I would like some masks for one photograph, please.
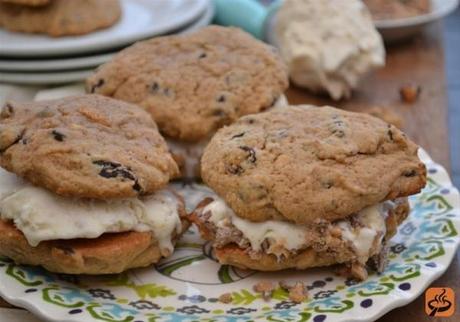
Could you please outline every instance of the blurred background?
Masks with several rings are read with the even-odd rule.
[[[449,16],[445,19],[443,31],[445,47],[445,59],[447,78],[447,84],[449,111],[450,148],[451,153],[452,173],[452,178],[455,186],[460,187],[460,53],[460,10],[458,7],[451,16]]]

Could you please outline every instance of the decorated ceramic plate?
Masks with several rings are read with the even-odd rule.
[[[447,269],[459,244],[460,216],[460,200],[458,191],[453,186],[445,170],[439,165],[433,162],[425,152],[421,151],[421,158],[427,165],[429,177],[427,185],[423,192],[410,198],[412,213],[400,227],[398,234],[392,239],[389,265],[381,275],[373,274],[365,281],[360,283],[334,275],[331,269],[316,269],[304,271],[289,271],[274,273],[261,273],[233,268],[216,262],[208,244],[202,241],[195,230],[189,230],[178,243],[174,255],[154,267],[135,270],[123,274],[97,277],[53,274],[39,268],[19,266],[4,258],[0,260],[0,295],[10,302],[27,309],[43,318],[54,321],[108,321],[112,322],[195,321],[242,321],[255,320],[288,321],[373,321],[391,309],[404,305],[415,299],[427,286]],[[305,302],[298,304],[289,301],[286,292],[279,288],[274,291],[273,298],[268,303],[253,291],[253,286],[260,281],[268,279],[273,281],[288,280],[297,281],[301,280],[308,285],[309,297]],[[175,186],[187,195],[188,209],[192,208],[208,191],[200,186]],[[232,302],[228,304],[219,303],[218,296],[232,292]]]

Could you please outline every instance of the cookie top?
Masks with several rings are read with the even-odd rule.
[[[426,168],[417,155],[417,146],[395,127],[367,114],[349,112],[330,107],[305,106],[291,106],[241,118],[233,124],[219,130],[205,150],[202,160],[201,174],[204,181],[222,197],[239,216],[254,221],[263,221],[273,219],[288,220],[303,224],[315,223],[319,220],[335,220],[344,218],[370,205],[419,192],[426,182]]]
[[[240,116],[259,112],[271,106],[288,86],[288,77],[286,67],[274,48],[259,41],[241,30],[234,28],[211,26],[191,34],[160,37],[138,43],[122,51],[110,62],[99,68],[94,75],[88,78],[86,84],[88,92],[110,96],[140,105],[151,113],[158,125],[161,132],[173,138],[188,141],[197,141],[206,137],[223,125],[232,123]]]
[[[51,1],[49,0],[0,0],[0,2],[3,2],[17,4],[29,6],[40,6],[48,4]]]
[[[0,166],[26,179],[36,185],[44,187],[60,195],[66,196],[101,199],[128,197],[151,193],[166,185],[170,178],[178,174],[178,169],[169,152],[167,147],[154,122],[145,111],[134,105],[97,95],[79,95],[56,100],[25,103],[6,103],[0,114]]]
[[[121,17],[121,8],[118,0],[50,0],[50,3],[37,7],[26,6],[14,3],[4,3],[0,2],[0,26],[13,31],[32,33],[44,33],[54,37],[85,34],[99,29],[108,27],[114,24]]]

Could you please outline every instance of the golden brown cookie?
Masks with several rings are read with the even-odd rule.
[[[0,220],[0,255],[12,258],[17,264],[36,265],[42,266],[48,270],[54,272],[70,274],[110,274],[119,273],[131,268],[144,267],[157,262],[162,256],[155,236],[150,232],[139,232],[109,233],[95,239],[79,239],[48,241],[42,242],[36,247],[30,246],[22,233],[14,227],[12,223]],[[182,233],[172,237],[176,241],[184,231],[189,227],[189,223],[182,218]]]
[[[13,172],[36,185],[44,187],[60,195],[66,196],[101,199],[136,196],[151,193],[165,186],[171,178],[178,174],[178,169],[169,152],[165,142],[159,133],[154,122],[146,112],[137,106],[98,95],[79,95],[56,100],[25,103],[6,103],[0,114],[0,165],[9,171]]]
[[[0,26],[12,31],[31,33],[44,33],[54,37],[73,35],[80,35],[111,26],[117,22],[121,15],[121,8],[118,0],[50,0],[50,3],[39,7],[33,7],[10,3],[0,3]]]
[[[40,6],[48,4],[51,0],[0,0],[0,4],[2,2],[15,4],[29,6]]]
[[[264,221],[272,219],[293,221],[300,224],[313,223],[317,220],[335,220],[344,218],[366,207],[388,200],[417,193],[424,187],[426,180],[426,168],[417,155],[417,146],[395,127],[367,114],[348,112],[330,107],[290,106],[285,108],[243,117],[231,125],[219,130],[205,150],[201,164],[201,174],[204,181],[229,205],[238,216],[253,221]]]
[[[140,105],[150,112],[157,123],[161,132],[175,139],[195,142],[205,138],[218,128],[234,121],[240,116],[259,112],[271,107],[288,86],[288,77],[285,65],[273,48],[261,42],[239,29],[211,26],[191,34],[160,37],[138,43],[122,51],[110,62],[100,67],[95,74],[87,79],[87,91],[113,97]]]

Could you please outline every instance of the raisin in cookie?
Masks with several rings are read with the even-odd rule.
[[[265,221],[271,219],[291,220],[299,224],[307,224],[322,220],[335,220],[343,218],[370,205],[419,192],[426,182],[426,168],[417,155],[418,147],[397,128],[381,120],[366,114],[349,112],[330,107],[290,106],[285,108],[243,117],[231,125],[219,130],[205,150],[202,159],[201,175],[203,179],[240,217],[254,221]]]
[[[213,133],[217,128],[233,122],[240,116],[259,112],[271,107],[288,86],[288,78],[286,68],[281,59],[273,48],[255,39],[240,29],[211,26],[192,34],[161,37],[141,42],[121,52],[110,62],[102,66],[87,81],[87,91],[113,97],[140,105],[150,112],[157,123],[161,132],[174,139],[192,142],[197,142]]]
[[[50,0],[49,4],[38,7],[33,7],[7,3],[0,3],[0,26],[13,31],[32,33],[44,33],[56,37],[71,35],[80,35],[111,26],[118,21],[121,15],[121,8],[118,0]]]
[[[101,199],[119,197],[127,197],[151,193],[167,184],[170,178],[178,174],[178,169],[167,149],[166,143],[159,133],[154,122],[145,111],[134,105],[97,95],[78,95],[56,100],[27,103],[6,103],[0,114],[0,166],[26,179],[36,185],[44,187],[60,195],[78,197]]]

